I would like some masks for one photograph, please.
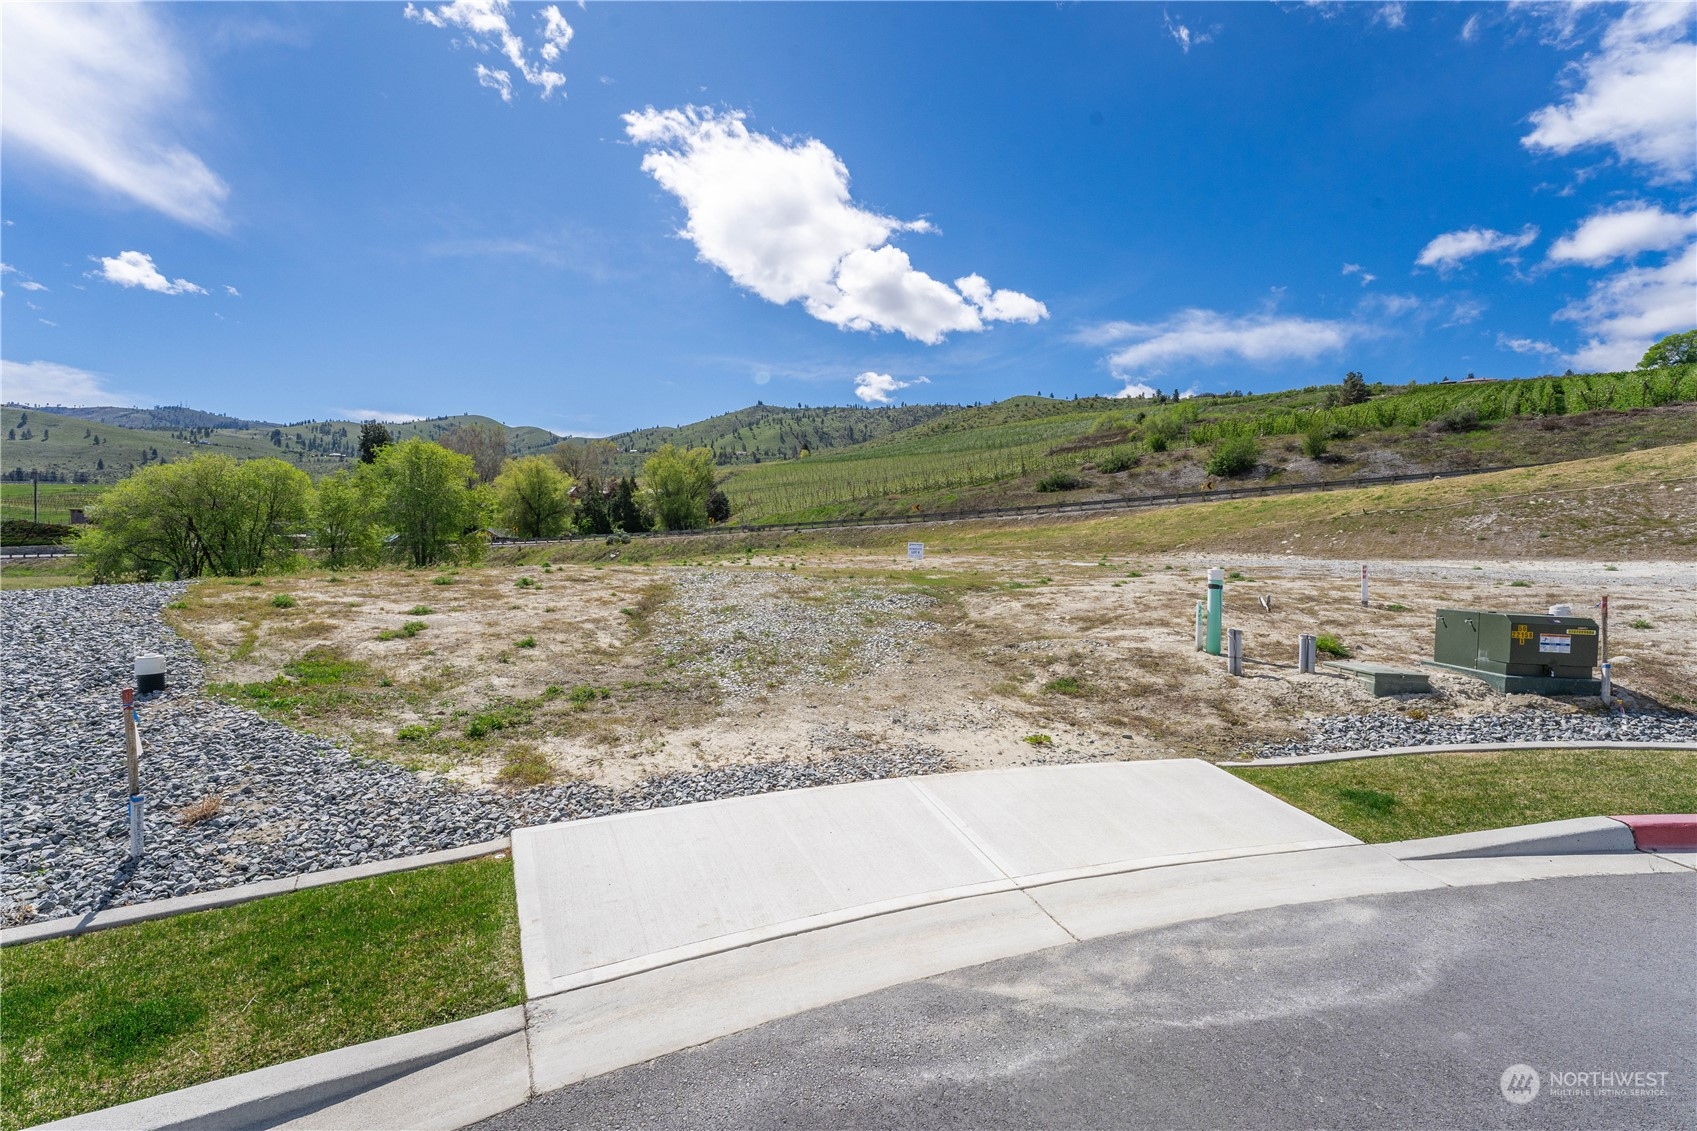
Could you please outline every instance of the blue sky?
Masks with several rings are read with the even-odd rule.
[[[477,412],[581,435],[691,420],[751,403],[975,402],[1012,395],[1283,388],[1338,380],[1351,368],[1386,382],[1630,367],[1657,336],[1697,324],[1697,63],[1692,6],[1396,4],[652,4],[524,5],[462,0],[449,4],[5,5],[0,190],[5,398],[48,403],[181,403],[263,419]]]

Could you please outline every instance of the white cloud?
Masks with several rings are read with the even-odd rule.
[[[1587,297],[1559,312],[1555,317],[1576,323],[1588,340],[1569,360],[1574,369],[1618,370],[1635,368],[1645,349],[1667,333],[1690,329],[1697,320],[1697,240],[1659,266],[1627,268],[1594,283]]]
[[[1375,11],[1373,18],[1375,22],[1379,22],[1392,29],[1400,29],[1404,27],[1406,22],[1406,8],[1404,3],[1398,2],[1382,3]]]
[[[1416,266],[1434,267],[1442,274],[1453,270],[1467,259],[1482,254],[1496,252],[1513,252],[1525,248],[1537,238],[1539,231],[1534,225],[1528,225],[1516,234],[1507,234],[1491,229],[1472,228],[1444,233],[1431,240],[1417,256]]]
[[[340,419],[369,422],[402,423],[419,421],[427,418],[422,415],[391,411],[359,408],[355,409],[331,409],[332,414]]]
[[[723,113],[691,106],[662,112],[650,108],[622,116],[630,139],[647,148],[641,167],[682,203],[689,217],[682,234],[694,243],[702,260],[726,272],[737,283],[774,304],[801,303],[811,316],[849,330],[896,330],[915,340],[934,345],[952,332],[976,332],[996,321],[1034,322],[1049,316],[1043,303],[1015,291],[993,291],[982,277],[969,274],[951,286],[913,268],[907,253],[887,242],[898,232],[935,232],[928,220],[903,221],[858,207],[850,198],[848,169],[832,151],[817,139],[777,140],[748,130],[741,112]]]
[[[222,286],[228,297],[241,297],[239,291],[236,287],[226,284]]]
[[[1590,215],[1572,234],[1558,239],[1548,251],[1548,261],[1558,263],[1579,263],[1595,266],[1645,251],[1670,249],[1683,242],[1697,229],[1697,214],[1683,215],[1665,212],[1656,204],[1632,203]]]
[[[920,384],[929,383],[927,378],[922,376],[906,381],[896,379],[890,375],[869,371],[859,374],[855,379],[855,395],[864,402],[870,404],[886,404],[891,402],[891,394],[898,390]]]
[[[27,280],[17,283],[20,287],[28,291],[37,292],[47,291],[49,288],[44,285],[32,280]]]
[[[1611,147],[1621,158],[1645,165],[1665,180],[1690,181],[1697,166],[1697,46],[1687,38],[1697,7],[1686,3],[1643,3],[1632,5],[1604,32],[1599,48],[1575,66],[1579,87],[1563,101],[1532,113],[1533,130],[1520,140],[1528,149],[1562,155],[1593,146]]]
[[[1547,342],[1525,338],[1512,338],[1500,333],[1497,338],[1497,346],[1520,354],[1553,356],[1558,355],[1563,351]]]
[[[100,278],[127,288],[138,287],[161,294],[207,294],[205,289],[183,278],[170,280],[157,269],[150,256],[138,251],[124,251],[114,258],[103,257],[98,260],[101,265]]]
[[[1192,47],[1212,42],[1217,27],[1208,31],[1194,31],[1184,24],[1173,20],[1169,15],[1163,13],[1163,21],[1166,32],[1180,46],[1182,53],[1188,54]]]
[[[193,113],[197,101],[190,82],[192,68],[173,40],[154,4],[6,4],[0,79],[5,110],[0,126],[12,154],[27,154],[106,191],[120,195],[191,226],[214,231],[226,230],[228,186],[202,159],[177,140],[175,127]]]
[[[20,362],[0,359],[0,395],[5,401],[31,405],[74,406],[109,405],[134,405],[139,403],[134,397],[108,389],[101,375],[72,367],[44,361]]]
[[[1128,382],[1124,387],[1111,395],[1117,399],[1129,399],[1152,398],[1157,395],[1158,390],[1151,386],[1141,382]]]
[[[1347,263],[1343,265],[1342,272],[1343,276],[1358,275],[1361,286],[1367,286],[1376,280],[1377,276],[1367,272],[1359,265]]]
[[[406,4],[403,17],[442,29],[456,29],[464,33],[464,39],[456,39],[453,44],[481,51],[498,50],[528,84],[540,87],[545,100],[566,83],[566,76],[546,65],[557,61],[572,40],[573,30],[555,5],[544,6],[537,14],[540,61],[533,59],[522,35],[513,31],[510,21],[514,11],[508,0],[454,0],[434,7]],[[480,85],[497,90],[504,102],[512,101],[512,79],[510,71],[478,64],[473,69]]]
[[[1465,22],[1459,34],[1459,38],[1464,42],[1471,42],[1476,38],[1480,22],[1479,14],[1472,14]]]
[[[1119,324],[1123,338],[1142,339],[1112,353],[1108,359],[1111,370],[1120,377],[1145,373],[1157,373],[1168,363],[1186,361],[1208,364],[1232,358],[1258,363],[1290,359],[1311,359],[1338,349],[1363,332],[1363,327],[1351,322],[1318,320],[1267,314],[1233,317],[1202,309],[1186,309],[1165,322],[1143,325]]]

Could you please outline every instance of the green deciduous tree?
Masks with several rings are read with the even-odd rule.
[[[647,459],[643,467],[642,480],[649,505],[664,530],[699,529],[707,525],[707,501],[714,488],[714,467],[711,451],[706,448],[680,450],[667,443]]]
[[[1686,332],[1668,335],[1650,347],[1639,364],[1639,368],[1658,368],[1697,362],[1697,328]]]
[[[482,494],[474,488],[475,470],[471,457],[448,450],[434,443],[416,437],[382,448],[373,464],[362,470],[378,500],[383,523],[394,533],[397,554],[415,567],[430,566],[459,554],[475,553],[480,544],[477,528],[482,508]]]
[[[371,476],[357,476],[345,470],[322,479],[318,485],[311,520],[314,545],[324,553],[323,564],[332,569],[374,565],[381,553],[382,531],[379,524],[380,502]]]
[[[260,459],[239,463],[227,455],[207,454],[183,461],[144,468],[109,490],[93,508],[94,527],[78,542],[84,568],[97,582],[129,578],[191,578],[208,574],[244,576],[281,566],[296,554],[292,536],[306,525],[312,488],[309,476],[281,459]]]
[[[550,538],[559,536],[566,528],[571,517],[572,501],[569,493],[573,481],[547,457],[538,455],[509,460],[492,484],[499,521],[514,535],[523,538]]]

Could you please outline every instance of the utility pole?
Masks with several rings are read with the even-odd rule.
[[[32,521],[39,524],[39,471],[32,468]]]

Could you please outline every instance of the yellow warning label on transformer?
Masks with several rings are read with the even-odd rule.
[[[1571,627],[1566,630],[1569,635],[1577,635],[1592,636],[1597,635],[1597,631],[1593,629],[1581,627]]]
[[[1510,634],[1511,638],[1516,642],[1523,645],[1529,643],[1533,638],[1533,633],[1529,626],[1524,624],[1514,625],[1514,627]]]

